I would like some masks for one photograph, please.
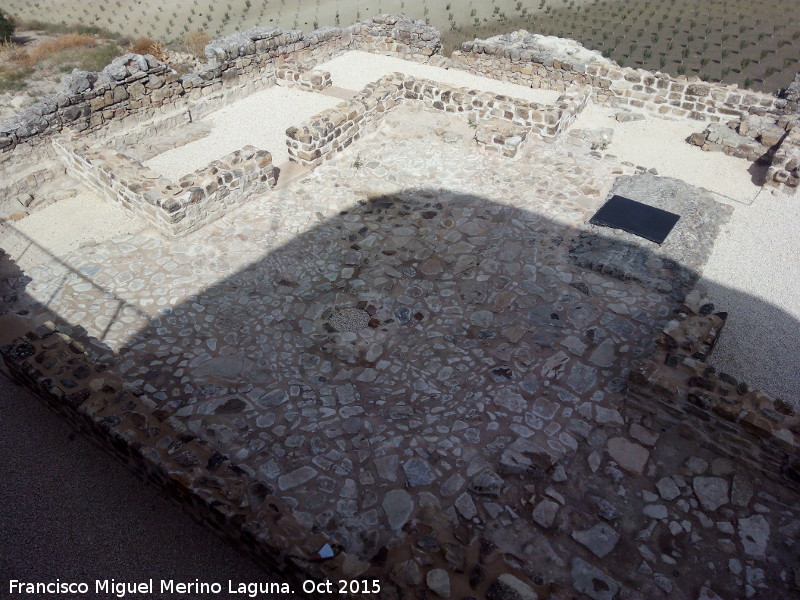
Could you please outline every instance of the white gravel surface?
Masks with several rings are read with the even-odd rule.
[[[515,84],[470,74],[459,70],[430,66],[394,57],[374,54],[361,51],[350,51],[316,67],[331,73],[332,85],[352,90],[361,90],[366,84],[376,80],[388,73],[398,72],[411,76],[429,79],[457,87],[464,87],[501,94],[543,104],[553,104],[561,93],[555,91],[531,88]]]
[[[95,244],[121,235],[135,233],[145,228],[144,224],[121,208],[117,207],[89,191],[81,191],[75,197],[63,199],[34,212],[20,221],[7,223],[6,226],[19,232],[22,236],[15,236],[14,247],[5,248],[12,257],[22,249],[15,247],[24,243],[25,238],[30,238],[46,250],[59,257],[84,245]]]
[[[731,219],[717,240],[700,284],[708,290],[717,310],[729,311],[729,317],[711,360],[714,366],[755,387],[791,402],[800,411],[800,292],[800,236],[800,198],[783,194],[774,195],[766,188],[751,206],[735,205]]]
[[[720,152],[707,152],[689,144],[685,140],[690,134],[704,130],[707,124],[699,121],[664,119],[647,115],[644,120],[619,123],[613,116],[621,110],[590,103],[576,120],[571,128],[589,129],[600,128],[610,128],[614,130],[612,142],[603,152],[614,155],[621,161],[626,161],[648,168],[655,168],[660,175],[679,178],[693,185],[704,188],[746,204],[751,203],[761,188],[754,183],[748,170],[753,164],[749,161],[728,156]]]
[[[275,165],[280,165],[288,160],[285,131],[288,127],[299,124],[316,114],[340,103],[339,99],[312,92],[301,91],[296,89],[274,86],[235,102],[205,118],[212,128],[211,132],[203,138],[175,148],[148,160],[144,164],[156,172],[174,180],[205,167],[211,162],[247,145],[270,151]]]

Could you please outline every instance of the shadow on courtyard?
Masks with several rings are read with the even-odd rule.
[[[466,471],[497,462],[501,449],[519,439],[555,461],[574,454],[584,443],[570,426],[582,404],[618,409],[632,363],[650,353],[654,336],[694,284],[705,257],[686,248],[691,239],[716,237],[716,221],[683,218],[663,246],[602,230],[577,230],[544,216],[470,195],[412,189],[395,194],[366,197],[333,219],[321,220],[302,234],[174,308],[163,311],[127,343],[122,358],[136,369],[126,375],[157,391],[149,394],[164,409],[282,497],[309,531],[324,532],[364,558],[374,556],[390,537],[380,506],[386,492],[400,487],[430,493],[448,508],[465,489]],[[763,318],[790,336],[800,328],[796,319],[764,301],[746,298],[754,326]],[[717,289],[719,296],[735,297],[739,292]],[[262,239],[244,240],[260,248]]]

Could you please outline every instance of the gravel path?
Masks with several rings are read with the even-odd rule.
[[[351,51],[318,66],[318,69],[330,72],[333,85],[353,90],[360,90],[368,83],[376,80],[388,73],[399,72],[411,76],[430,79],[457,87],[466,87],[510,96],[544,104],[551,104],[559,97],[559,92],[549,90],[535,89],[511,83],[474,75],[461,71],[426,65],[390,56],[378,55],[360,51]]]
[[[74,197],[61,200],[34,212],[20,221],[7,223],[7,227],[11,228],[20,233],[12,243],[7,242],[0,232],[0,245],[12,256],[18,256],[26,245],[27,239],[32,239],[43,248],[57,256],[62,256],[82,246],[101,242],[120,235],[135,233],[145,228],[144,224],[130,214],[86,189]]]
[[[228,580],[245,582],[280,581],[266,573],[194,521],[154,489],[137,479],[115,459],[101,451],[80,435],[75,435],[63,420],[46,409],[35,397],[0,374],[0,457],[0,478],[3,490],[3,509],[0,513],[0,526],[3,542],[0,546],[0,579],[5,593],[10,579],[32,582],[63,581],[82,581],[90,583],[92,593],[80,596],[54,595],[48,598],[109,598],[108,594],[93,594],[94,579],[114,578],[118,581],[139,582],[150,578],[192,582],[197,578],[205,582],[220,582],[226,590]],[[175,594],[169,598],[205,598],[210,596]],[[133,596],[139,600],[165,597],[159,594]]]
[[[693,185],[698,186],[747,204],[751,203],[761,188],[753,183],[748,169],[752,163],[748,160],[731,157],[719,152],[706,152],[684,141],[692,133],[701,131],[707,126],[704,122],[684,120],[670,120],[647,116],[644,120],[619,123],[613,116],[621,110],[590,103],[572,125],[572,129],[614,128],[612,142],[604,152],[615,155],[622,161],[627,161],[649,168],[656,168],[660,175],[679,178]]]
[[[800,238],[796,235],[800,227],[800,203],[797,198],[764,190],[751,206],[735,205],[731,220],[718,237],[701,282],[708,290],[718,309],[729,312],[729,318],[711,360],[716,367],[746,382],[752,387],[761,388],[792,403],[800,410],[800,371],[797,367],[800,354],[800,267]]]
[[[210,123],[212,130],[208,135],[198,140],[165,152],[145,162],[148,167],[161,174],[175,180],[206,166],[211,162],[247,145],[271,151],[274,165],[280,165],[288,160],[285,131],[288,127],[299,124],[323,110],[336,106],[342,100],[312,92],[300,91],[296,89],[274,86],[265,90],[257,92],[214,113],[205,119]]]

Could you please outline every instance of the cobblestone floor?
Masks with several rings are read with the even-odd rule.
[[[718,216],[679,222],[674,244],[635,246],[633,241],[585,225],[619,177],[632,171],[575,147],[531,141],[515,160],[479,153],[470,141],[471,129],[450,116],[398,108],[374,134],[288,188],[268,194],[218,222],[175,242],[147,232],[84,248],[64,258],[71,268],[46,265],[31,271],[26,293],[104,342],[91,350],[195,432],[208,436],[239,465],[278,492],[305,526],[325,533],[362,558],[373,557],[425,506],[440,506],[462,544],[480,535],[499,561],[522,566],[537,583],[540,597],[569,598],[578,590],[592,598],[697,598],[706,587],[723,597],[790,597],[797,578],[798,504],[788,493],[683,438],[680,430],[659,430],[620,403],[630,363],[649,352],[652,337],[686,291],[687,279],[662,259],[690,239],[715,237]],[[388,576],[397,582],[416,581],[431,549],[419,544]],[[599,273],[604,262],[586,258],[585,248],[616,258],[637,257],[638,276]],[[467,569],[467,558],[454,552],[452,573],[465,572],[464,581],[489,577],[492,565]],[[469,596],[469,588],[453,579],[453,597]],[[704,257],[696,253],[689,270],[701,269]]]

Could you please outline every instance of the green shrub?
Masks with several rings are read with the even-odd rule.
[[[1,9],[0,12],[0,42],[9,42],[11,39],[15,28],[15,24],[12,18],[4,13]]]

